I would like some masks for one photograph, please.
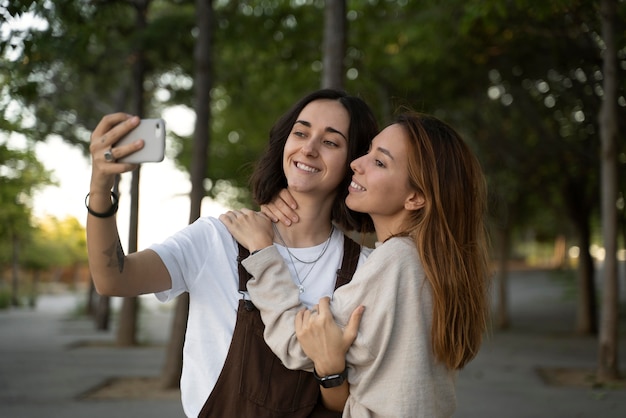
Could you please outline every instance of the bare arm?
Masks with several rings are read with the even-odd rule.
[[[101,294],[119,296],[132,296],[166,290],[171,287],[171,279],[165,266],[157,254],[149,250],[142,251],[125,256],[119,237],[115,216],[99,217],[89,213],[87,219],[87,245],[89,265],[97,291]],[[88,204],[92,212],[103,214],[110,210],[112,203],[111,191],[116,175],[130,171],[137,166],[105,160],[105,153],[125,134],[138,125],[140,119],[121,113],[104,116],[91,135],[90,151],[92,158],[92,172]],[[118,159],[142,148],[144,144],[142,140],[113,149],[113,158]]]

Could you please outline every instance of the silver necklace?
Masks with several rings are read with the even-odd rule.
[[[334,225],[331,225],[331,230],[329,236],[326,241],[324,246],[318,257],[311,261],[304,261],[295,256],[289,249],[289,248],[282,237],[275,224],[272,224],[275,233],[286,250],[296,275],[299,284],[298,287],[300,293],[305,293],[305,288],[303,285],[304,282],[308,277],[314,268],[316,263],[320,260],[325,253],[329,246],[334,229]],[[312,264],[311,267],[303,278],[301,280],[296,264],[295,266],[294,258],[304,265]]]

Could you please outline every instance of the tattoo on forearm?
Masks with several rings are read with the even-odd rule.
[[[109,258],[107,263],[107,267],[117,267],[120,273],[122,273],[124,268],[124,264],[125,256],[119,237],[117,243],[112,244],[108,249],[103,252]]]

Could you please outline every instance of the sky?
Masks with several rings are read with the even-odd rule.
[[[191,187],[188,174],[177,169],[173,161],[166,153],[164,161],[157,163],[146,163],[141,166],[140,183],[138,250],[144,249],[154,242],[159,242],[188,224],[189,212],[189,200],[188,195]],[[34,195],[33,210],[35,217],[42,218],[49,215],[61,219],[72,216],[85,225],[87,213],[84,203],[89,188],[91,169],[90,158],[84,156],[80,150],[64,143],[61,138],[52,138],[45,142],[37,144],[35,150],[38,158],[48,170],[52,171],[52,178],[60,185],[46,187]],[[121,198],[117,216],[118,228],[122,244],[126,249],[128,241],[131,173],[124,173],[120,185]],[[163,113],[168,134],[173,128],[178,134],[188,135],[193,128],[193,115],[182,108],[171,108]],[[210,215],[217,216],[228,209],[206,198],[202,206],[202,215]]]

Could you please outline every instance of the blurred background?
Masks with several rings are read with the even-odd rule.
[[[84,196],[89,189],[88,137],[104,114],[120,111],[151,118],[163,117],[168,125],[166,159],[162,163],[146,165],[120,178],[121,207],[117,217],[125,250],[134,252],[162,239],[202,215],[216,215],[227,209],[252,205],[246,182],[255,159],[264,149],[272,123],[300,97],[320,87],[341,88],[368,101],[382,127],[405,107],[433,114],[454,126],[477,153],[487,176],[489,188],[489,222],[493,253],[493,330],[504,333],[516,325],[517,284],[527,272],[540,271],[567,306],[567,332],[593,340],[594,351],[589,354],[595,384],[620,381],[619,342],[624,339],[625,304],[626,178],[626,3],[622,0],[443,0],[241,0],[0,1],[0,311],[35,310],[42,296],[75,294],[82,314],[121,348],[140,344],[139,299],[112,300],[95,295],[86,262]],[[165,387],[175,387],[180,366],[175,342],[180,342],[186,313],[182,299],[174,312],[161,376]],[[525,299],[530,307],[543,304],[541,297]]]

